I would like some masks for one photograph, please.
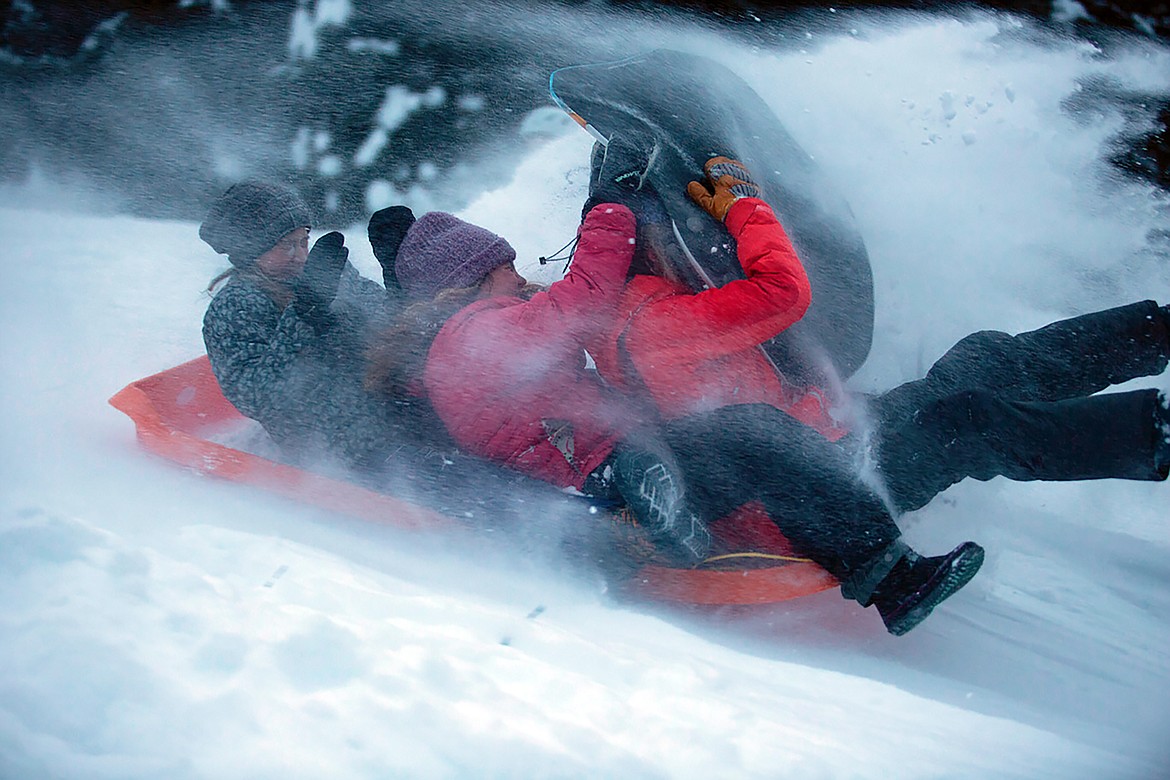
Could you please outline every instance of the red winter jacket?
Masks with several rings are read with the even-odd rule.
[[[585,477],[604,461],[635,419],[627,406],[585,368],[584,343],[610,328],[634,250],[635,220],[628,207],[603,203],[590,211],[579,230],[579,241],[571,271],[564,278],[527,301],[510,296],[481,299],[460,310],[445,323],[432,344],[424,369],[423,386],[434,408],[459,446],[467,451],[560,486],[581,488]]]
[[[694,294],[684,286],[656,276],[636,275],[624,289],[618,307],[620,314],[610,329],[587,345],[602,377],[625,392],[648,392],[661,414],[668,419],[740,403],[766,403],[782,409],[834,441],[847,433],[832,420],[826,394],[820,388],[794,388],[778,374],[758,346],[800,320],[810,304],[811,292],[807,275],[790,241],[770,207],[762,199],[741,198],[729,210],[724,223],[738,244],[738,256],[747,278]]]

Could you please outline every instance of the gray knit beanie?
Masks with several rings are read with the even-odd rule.
[[[288,233],[298,228],[311,226],[310,210],[294,190],[279,184],[251,180],[237,183],[231,187],[213,203],[199,230],[199,236],[219,254],[227,254],[232,264],[241,268],[249,266],[257,258],[271,249]]]
[[[466,222],[446,212],[430,212],[419,218],[409,229],[398,250],[395,268],[395,273],[402,288],[411,299],[431,298],[441,290],[473,286],[498,267],[513,261],[516,257],[514,249],[501,237],[485,229]]]

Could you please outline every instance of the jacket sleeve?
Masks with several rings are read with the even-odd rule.
[[[804,315],[811,301],[811,291],[808,277],[787,235],[771,209],[764,201],[754,198],[740,198],[728,212],[725,224],[737,243],[738,256],[747,278],[697,293],[671,296],[649,304],[633,318],[627,338],[631,349],[646,357],[671,362],[689,362],[695,359],[708,359],[735,353],[767,341],[795,323]]]
[[[212,300],[204,319],[203,336],[215,374],[228,400],[244,414],[255,419],[265,420],[276,406],[283,390],[281,383],[298,358],[303,349],[315,340],[313,330],[298,318],[291,306],[281,311],[259,292],[238,290],[228,287]]]
[[[578,233],[579,239],[571,269],[565,277],[535,296],[524,305],[507,310],[509,316],[515,318],[515,324],[529,330],[556,331],[578,346],[611,324],[635,249],[636,231],[635,217],[628,207],[604,202],[594,207],[587,215]]]

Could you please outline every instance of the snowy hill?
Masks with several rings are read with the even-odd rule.
[[[999,481],[960,484],[905,520],[911,543],[930,552],[973,538],[988,549],[988,562],[976,580],[908,636],[887,636],[877,616],[830,593],[773,607],[685,612],[615,602],[590,578],[477,539],[402,532],[333,515],[181,471],[136,449],[130,422],[105,403],[123,384],[201,354],[202,289],[222,266],[189,224],[94,214],[94,197],[36,182],[0,193],[0,397],[6,413],[0,460],[0,778],[762,777],[773,778],[1157,778],[1170,773],[1170,664],[1170,485],[1121,482],[1029,485]],[[872,391],[914,378],[958,338],[981,327],[1018,331],[1060,317],[1144,298],[1170,301],[1170,214],[1164,194],[1109,176],[1105,143],[1123,122],[1124,101],[1083,101],[1087,84],[1115,84],[1115,94],[1170,90],[1170,51],[1145,41],[1109,53],[1047,37],[1009,20],[923,20],[876,25],[793,53],[712,47],[713,35],[694,33],[690,50],[714,54],[752,83],[835,180],[854,209],[874,263],[878,316],[875,349],[853,386]],[[584,193],[590,138],[573,128],[551,142],[533,141],[513,181],[460,213],[510,238],[526,272],[547,283],[559,269],[535,264],[571,237]],[[376,267],[360,224],[346,233],[355,263],[372,276]],[[1139,384],[1170,389],[1167,375]]]

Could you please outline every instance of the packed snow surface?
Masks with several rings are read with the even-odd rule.
[[[94,212],[94,198],[35,181],[5,194],[0,216],[0,399],[6,412],[0,464],[0,778],[323,778],[644,777],[1145,779],[1170,776],[1170,485],[1120,482],[1057,484],[963,483],[904,520],[910,541],[931,554],[972,538],[988,549],[979,577],[908,636],[891,638],[876,615],[830,593],[771,607],[688,611],[614,601],[596,580],[476,537],[404,532],[326,513],[181,470],[136,448],[131,423],[105,403],[124,384],[199,355],[206,284],[224,265],[197,237],[195,222],[154,222]],[[684,29],[658,41],[719,58],[756,87],[850,202],[872,257],[877,289],[877,338],[869,361],[850,385],[876,391],[916,377],[954,341],[977,329],[1024,330],[1066,316],[1146,298],[1170,301],[1167,204],[1143,185],[1109,174],[1104,143],[1123,126],[1121,110],[1106,103],[1081,112],[1068,108],[1085,83],[1113,80],[1119,93],[1170,90],[1170,52],[1141,40],[1103,55],[1086,44],[1040,36],[1008,18],[953,20],[926,17],[811,38],[804,46],[748,47]],[[523,270],[548,283],[561,268],[536,264],[572,236],[585,190],[590,137],[574,129],[552,140],[530,139],[516,176],[460,213],[510,238]],[[346,231],[354,262],[377,279],[363,225]],[[21,207],[50,199],[87,207],[62,211]],[[1132,386],[1170,387],[1165,375]]]

